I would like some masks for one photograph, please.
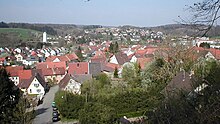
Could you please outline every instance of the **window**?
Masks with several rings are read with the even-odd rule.
[[[84,73],[87,74],[87,72]]]
[[[39,87],[39,84],[34,84],[35,87]]]
[[[79,67],[79,63],[77,63],[77,67]]]
[[[41,93],[41,89],[37,89],[38,94],[40,91]]]
[[[32,89],[30,89],[30,93],[32,93]]]

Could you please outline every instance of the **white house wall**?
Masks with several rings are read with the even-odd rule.
[[[132,62],[137,62],[137,60],[136,56],[132,56],[131,60],[129,61]]]
[[[11,79],[17,87],[18,83],[19,85],[19,77],[9,77],[9,79]]]
[[[114,54],[110,59],[109,63],[110,62],[111,63],[118,64],[118,62]]]
[[[39,81],[35,78],[34,78],[27,90],[28,95],[29,94],[33,94],[44,95],[45,93],[44,87],[43,87]]]
[[[71,78],[67,85],[64,89],[66,91],[73,92],[71,93],[77,94],[81,94],[81,92],[80,87],[81,89],[81,84],[72,79]]]

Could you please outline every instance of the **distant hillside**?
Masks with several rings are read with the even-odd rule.
[[[182,36],[186,35],[191,36],[199,36],[203,35],[204,32],[199,31],[194,28],[193,27],[192,25],[188,25],[174,24],[169,24],[171,25],[166,25],[154,27],[147,28],[147,29],[151,29],[155,31],[160,31],[170,36]],[[220,36],[220,26],[216,26],[212,28],[207,34],[207,36],[211,37],[216,36]]]
[[[57,32],[51,27],[46,24],[37,24],[21,23],[10,23],[0,22],[0,28],[17,28],[30,29],[42,32],[47,32],[47,34],[53,35],[57,35]]]
[[[15,28],[0,28],[0,39],[1,45],[0,43],[1,48],[3,46],[13,46],[11,47],[18,45],[23,42],[36,40],[37,39],[42,35],[42,32],[37,31],[29,29]]]

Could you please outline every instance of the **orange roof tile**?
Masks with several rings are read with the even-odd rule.
[[[73,75],[78,74],[89,74],[89,63],[87,62],[79,62],[75,63],[69,63],[68,75],[69,74],[75,74]]]
[[[141,67],[141,69],[144,69],[146,63],[148,63],[152,61],[154,59],[152,58],[137,58],[137,63],[139,63]]]
[[[32,76],[32,70],[20,70],[18,71],[18,75],[20,79],[20,80],[25,79],[30,79]]]

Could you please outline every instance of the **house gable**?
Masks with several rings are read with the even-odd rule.
[[[110,63],[119,64],[115,55],[113,55],[110,59],[109,63],[110,61]]]
[[[30,94],[37,94],[44,95],[45,94],[45,90],[43,85],[40,83],[39,78],[38,80],[35,76],[35,79],[34,77],[30,84],[28,88],[27,89],[27,93]]]
[[[136,56],[132,56],[131,60],[129,61],[132,62],[137,62],[137,57]]]
[[[68,82],[65,88],[63,89],[66,91],[73,92],[71,93],[77,94],[81,94],[81,88],[80,90],[81,86],[81,83],[80,83],[75,80],[71,78]]]
[[[205,58],[210,58],[215,59],[215,56],[210,52],[208,52],[205,56]]]
[[[52,62],[61,62],[59,58],[55,58]]]

